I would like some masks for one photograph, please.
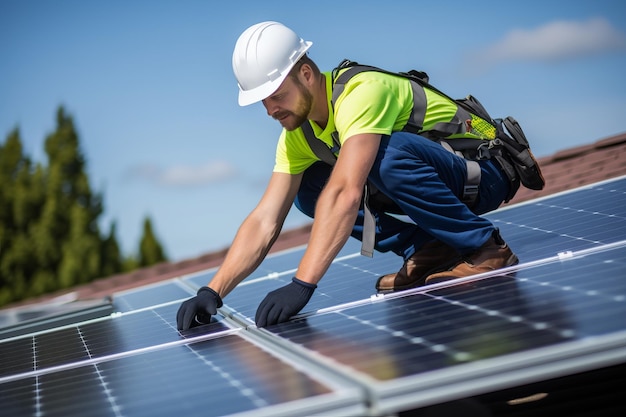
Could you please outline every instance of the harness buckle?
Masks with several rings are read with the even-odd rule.
[[[479,190],[479,186],[477,185],[465,185],[463,189],[463,194],[462,201],[471,207],[475,202],[477,198]]]
[[[482,143],[477,147],[476,152],[476,158],[479,160],[486,160],[491,158],[491,155],[490,150],[492,147],[491,140],[489,143],[485,142]]]

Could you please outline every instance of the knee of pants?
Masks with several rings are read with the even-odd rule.
[[[322,162],[317,162],[305,170],[294,204],[302,213],[312,218],[313,218],[316,204],[320,194],[326,183],[330,174],[332,167]]]
[[[464,159],[446,150],[439,144],[421,136],[405,132],[396,132],[390,136],[383,137],[377,158],[370,173],[370,180],[382,191],[390,197],[398,190],[410,183],[415,184],[411,189],[413,193],[430,193],[434,182],[436,186],[443,185],[455,193],[462,191],[465,177],[466,165]]]
[[[311,200],[306,197],[308,196],[302,196],[300,192],[299,192],[295,199],[294,204],[298,210],[310,218],[314,218],[314,212],[316,200]]]

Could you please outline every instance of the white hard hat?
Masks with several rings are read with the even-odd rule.
[[[244,106],[263,100],[276,91],[293,67],[311,46],[312,42],[305,41],[290,29],[278,22],[268,21],[253,25],[244,31],[240,36],[235,46],[232,59],[233,70],[239,86],[239,105]]]

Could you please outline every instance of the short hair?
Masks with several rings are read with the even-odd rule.
[[[301,68],[304,64],[308,64],[311,68],[313,72],[316,76],[321,73],[319,68],[315,62],[307,55],[309,54],[304,54],[298,61],[290,71],[289,76],[293,78],[293,77],[297,77],[297,73],[299,72]]]

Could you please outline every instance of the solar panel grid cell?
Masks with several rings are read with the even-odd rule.
[[[32,377],[4,383],[0,387],[0,404],[2,404],[2,415],[11,416],[31,416],[40,415],[37,408],[37,404],[40,393],[39,390],[38,378]]]
[[[35,361],[33,357],[34,344],[35,342],[33,336],[23,337],[23,338],[6,341],[0,343],[0,358],[3,358],[0,362],[0,378],[15,374],[31,371],[35,369]]]

